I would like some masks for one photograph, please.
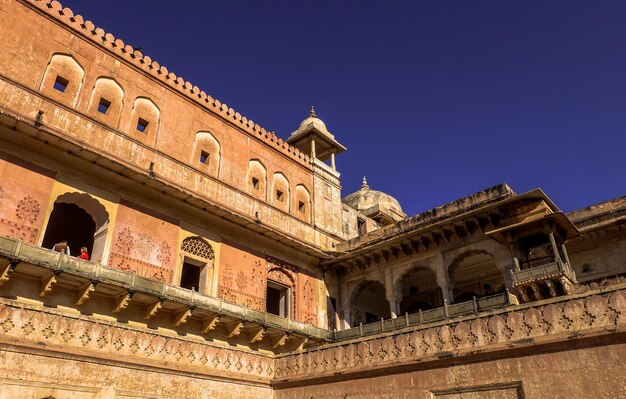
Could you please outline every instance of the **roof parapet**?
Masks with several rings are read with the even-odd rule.
[[[62,6],[58,1],[42,0],[25,0],[27,4],[31,4],[44,12],[127,61],[153,77],[165,83],[199,105],[231,122],[248,133],[258,138],[298,162],[309,167],[312,161],[308,155],[300,151],[264,128],[237,112],[232,108],[207,94],[195,85],[170,71],[166,67],[161,65],[130,45],[115,37],[110,33],[105,32],[102,28],[96,27],[92,21],[86,20],[80,15],[75,15],[71,9]]]

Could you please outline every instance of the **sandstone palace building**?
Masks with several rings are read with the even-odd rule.
[[[541,189],[519,194],[503,183],[417,215],[407,217],[397,200],[364,181],[357,193],[341,193],[341,134],[320,120],[324,110],[303,110],[303,122],[284,140],[54,0],[0,0],[0,398],[58,399],[111,398],[311,399],[378,398],[396,399],[626,398],[626,196],[564,214]],[[92,259],[78,257],[85,246]],[[56,245],[66,239],[69,252]]]

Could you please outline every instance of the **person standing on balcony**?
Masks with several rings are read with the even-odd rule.
[[[61,241],[55,244],[52,248],[54,251],[63,253],[67,255],[70,255],[70,249],[68,245],[68,243],[66,239],[62,239]]]
[[[82,246],[80,250],[81,250],[81,255],[80,253],[79,258],[80,258],[87,261],[91,258],[89,256],[87,247]]]

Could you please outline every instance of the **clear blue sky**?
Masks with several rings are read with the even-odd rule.
[[[407,214],[413,215],[504,181],[520,193],[540,186],[565,212],[626,194],[626,1],[469,1],[465,0],[395,1],[157,1],[117,0],[95,1],[66,0],[61,3],[128,43],[143,49],[143,53],[284,139],[306,118],[310,104],[348,151],[336,157],[345,196],[358,188],[364,174],[373,189],[385,191],[397,198]]]

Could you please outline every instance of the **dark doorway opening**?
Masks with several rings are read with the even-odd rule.
[[[74,204],[68,203],[55,203],[54,207],[49,219],[44,236],[42,246],[46,248],[51,248],[61,240],[66,239],[72,256],[76,256],[80,255],[80,248],[83,246],[87,247],[90,254],[92,250],[94,242],[94,235],[96,231],[96,225],[90,214],[80,207]]]
[[[289,289],[283,286],[272,282],[268,282],[266,294],[266,312],[272,314],[277,315],[283,317],[289,317],[289,304],[288,300],[289,296]]]
[[[180,287],[188,289],[192,289],[198,292],[200,288],[200,280],[202,268],[188,262],[184,262],[182,268]]]

